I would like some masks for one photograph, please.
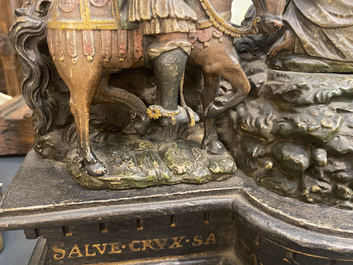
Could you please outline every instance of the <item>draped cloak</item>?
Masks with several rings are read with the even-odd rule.
[[[353,0],[291,0],[284,16],[284,20],[291,26],[297,37],[295,48],[295,52],[300,53],[305,53],[311,56],[340,61],[346,61],[353,62]]]
[[[140,22],[144,35],[149,35],[166,33],[181,32],[196,32],[196,26],[197,16],[193,9],[182,0],[129,0],[129,22]]]

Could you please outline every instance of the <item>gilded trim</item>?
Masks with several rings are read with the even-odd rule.
[[[121,24],[119,8],[117,1],[112,1],[113,6],[112,9],[113,20],[99,20],[91,19],[90,9],[90,5],[89,0],[80,0],[80,7],[81,21],[58,21],[57,17],[58,9],[58,0],[55,0],[55,8],[53,18],[52,20],[48,22],[47,27],[53,29],[63,29],[86,30],[116,30],[121,29]],[[258,22],[259,18],[255,18],[251,26],[244,28],[237,28],[225,20],[229,20],[216,12],[209,0],[199,0],[202,7],[205,12],[210,20],[200,24],[199,27],[203,28],[211,26],[215,27],[222,32],[232,37],[237,38],[250,34],[257,34],[258,30],[256,26]]]
[[[113,6],[112,9],[112,13],[113,19],[107,20],[95,19],[91,19],[91,13],[90,4],[88,0],[80,0],[80,6],[79,4],[80,11],[81,21],[58,21],[58,0],[55,0],[54,14],[52,20],[47,23],[47,28],[52,29],[60,29],[83,30],[116,30],[121,29],[120,22],[120,15],[118,6],[117,1],[112,1]]]

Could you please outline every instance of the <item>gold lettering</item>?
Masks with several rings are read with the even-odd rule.
[[[192,246],[197,247],[201,246],[203,244],[202,237],[201,235],[198,235],[194,237],[192,244]]]
[[[85,253],[86,257],[92,257],[96,256],[96,252],[92,253],[89,253],[89,247],[90,245],[89,244],[85,244]]]
[[[180,237],[174,237],[170,238],[173,239],[173,244],[168,247],[171,249],[177,248],[181,248],[184,246],[181,244],[183,240],[185,237],[186,236],[182,236]]]
[[[212,244],[216,244],[216,240],[215,235],[214,233],[211,233],[208,237],[205,243],[203,244],[207,245]]]
[[[53,246],[53,248],[52,249],[55,254],[53,256],[54,260],[59,260],[64,259],[66,255],[66,251],[65,250],[60,248],[57,246]]]
[[[156,249],[152,246],[152,241],[150,240],[143,240],[141,241],[143,245],[142,251],[146,251],[148,247],[149,248],[152,250]]]
[[[163,238],[165,239],[153,239],[153,241],[157,244],[160,249],[164,249],[168,240],[168,238]]]
[[[74,258],[71,256],[76,255],[77,255],[77,259],[78,258],[84,257],[83,256],[77,244],[75,244],[72,249],[69,255],[68,254],[68,258]]]
[[[53,260],[62,260],[67,256],[68,259],[87,257],[94,257],[98,255],[98,254],[103,255],[107,252],[109,244],[110,250],[109,254],[121,254],[123,250],[126,246],[121,244],[120,242],[113,242],[113,243],[91,244],[93,245],[87,244],[84,245],[84,253],[77,244],[73,245],[73,246],[70,252],[65,250],[63,247],[53,246],[52,250],[53,252]],[[160,249],[162,250],[167,248],[171,249],[184,248],[183,244],[186,237],[184,236],[177,236],[175,237],[158,239],[146,240],[139,240],[131,241],[128,245],[130,251],[135,252],[151,250]],[[197,235],[193,238],[191,243],[193,247],[199,247],[203,245],[212,245],[216,244],[216,238],[214,233],[210,233],[205,242],[202,238],[202,235]],[[256,257],[251,257],[253,263],[258,263]],[[168,242],[169,240],[173,240],[169,246]],[[246,248],[246,246],[243,242],[243,248]],[[186,239],[188,243],[191,240]],[[169,247],[166,247],[168,243]]]
[[[122,245],[118,242],[113,242],[115,243],[109,243],[110,247],[111,245],[111,250],[109,254],[118,254],[122,253],[121,246]]]
[[[95,248],[98,250],[98,251],[100,255],[101,255],[105,254],[106,250],[108,244],[106,243],[102,244],[95,244],[91,246]],[[101,247],[102,245],[102,249]]]
[[[131,251],[136,252],[140,251],[141,249],[142,248],[137,248],[136,245],[141,243],[139,242],[141,241],[133,241],[129,243],[129,247]]]

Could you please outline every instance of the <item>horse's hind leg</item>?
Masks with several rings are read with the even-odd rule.
[[[284,51],[292,51],[295,47],[295,36],[291,29],[287,29],[284,33],[282,37],[277,40],[269,50],[267,60],[269,60],[276,56],[280,53]]]
[[[233,90],[231,94],[223,96],[217,97],[212,104],[208,107],[207,111],[206,116],[210,118],[215,118],[221,114],[228,109],[233,107],[237,105],[244,100],[250,91],[250,84],[246,75],[241,66],[239,62],[236,54],[232,46],[224,47],[216,45],[209,47],[214,50],[209,52],[209,54],[217,54],[217,57],[213,57],[213,63],[204,66],[206,73],[210,74],[214,74],[219,76],[231,83]]]
[[[72,64],[68,63],[63,65],[57,64],[57,68],[59,73],[69,88],[70,92],[70,103],[71,111],[74,117],[78,139],[79,149],[84,161],[84,164],[88,174],[92,176],[101,176],[106,173],[106,169],[103,163],[99,161],[90,146],[89,131],[89,113],[91,104],[101,77],[101,70],[99,67],[98,62],[88,62],[86,58],[83,57],[78,60],[77,64]]]
[[[205,128],[204,133],[204,137],[202,143],[202,148],[205,148],[209,152],[213,154],[222,154],[225,150],[223,144],[218,140],[218,136],[215,127],[215,122],[214,118],[205,117],[204,126]],[[204,110],[207,110],[208,106],[212,103],[217,95],[220,83],[220,78],[216,75],[208,74],[204,72],[204,91],[201,93]]]
[[[136,117],[134,120],[134,127],[137,133],[142,136],[146,134],[149,127],[150,121],[147,115],[146,109],[146,105],[144,103],[140,98],[133,94],[123,89],[118,88],[110,86],[109,85],[110,74],[107,74],[102,77],[99,85],[99,89],[95,95],[93,100],[94,104],[103,103],[120,103],[125,105],[129,107]]]

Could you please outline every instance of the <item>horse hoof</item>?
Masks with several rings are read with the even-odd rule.
[[[107,170],[103,163],[96,161],[97,162],[86,163],[85,167],[87,171],[87,174],[91,176],[97,176],[97,177],[105,175],[107,172]]]
[[[207,140],[209,141],[204,140],[202,144],[202,147],[207,150],[208,153],[216,155],[220,155],[224,153],[225,152],[225,148],[223,144],[218,140]]]

